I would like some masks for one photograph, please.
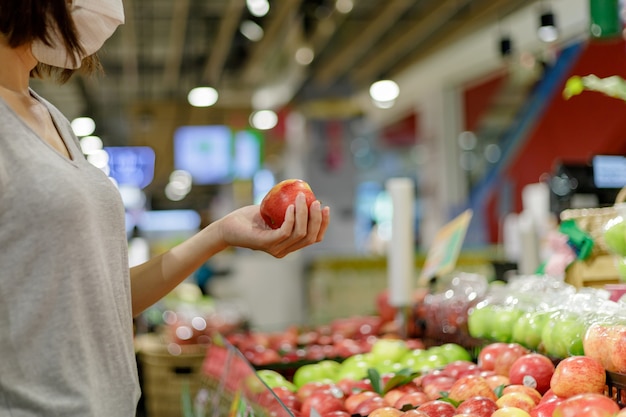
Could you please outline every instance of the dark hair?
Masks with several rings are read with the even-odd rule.
[[[36,41],[40,41],[47,45],[51,45],[51,33],[58,29],[69,56],[74,59],[74,52],[82,53],[83,49],[80,44],[75,26],[70,13],[71,1],[63,0],[0,0],[0,31],[6,38],[9,46],[14,48]],[[31,76],[42,78],[49,77],[63,83],[69,80],[76,70],[60,68],[40,63],[31,71]],[[81,63],[80,72],[86,74],[90,74],[100,69],[100,62],[95,54],[83,59]]]

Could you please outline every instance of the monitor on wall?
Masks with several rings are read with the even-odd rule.
[[[177,129],[174,134],[174,168],[187,171],[191,174],[194,184],[203,185],[223,184],[232,181],[233,175],[233,135],[231,130],[228,126],[218,125],[204,125],[200,126],[184,126]]]

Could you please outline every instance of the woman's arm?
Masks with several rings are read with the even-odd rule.
[[[318,200],[307,209],[304,195],[299,194],[294,205],[290,205],[287,210],[284,222],[280,229],[271,229],[264,222],[260,215],[259,206],[254,205],[241,208],[212,223],[184,242],[138,266],[133,267],[130,271],[133,315],[137,315],[163,297],[197,269],[209,258],[230,246],[234,246],[263,251],[277,258],[281,258],[292,252],[321,241],[329,224],[329,207],[322,208]]]

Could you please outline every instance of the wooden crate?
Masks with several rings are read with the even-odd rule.
[[[589,259],[583,261],[579,260],[574,262],[566,271],[566,282],[578,288],[585,287],[591,287],[602,288],[608,284],[613,284],[621,282],[619,276],[618,271],[615,265],[614,259],[612,255],[601,255],[597,256],[593,256]]]
[[[182,417],[182,398],[185,387],[188,385],[192,400],[200,388],[202,380],[201,373],[202,366],[205,356],[205,348],[201,346],[186,346],[177,354],[170,353],[166,344],[161,341],[156,335],[143,335],[137,337],[136,343],[138,360],[142,378],[142,390],[146,413],[146,417]]]

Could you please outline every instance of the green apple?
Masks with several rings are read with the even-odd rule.
[[[255,371],[257,375],[268,387],[272,388],[280,386],[285,386],[289,381],[282,375],[276,371],[268,369],[263,369]]]
[[[367,370],[373,366],[373,361],[370,353],[365,354],[359,354],[353,355],[345,359],[341,364],[335,375],[335,381],[339,381],[343,379],[359,380],[367,377]]]
[[[416,367],[416,363],[420,363],[420,361],[423,361],[423,357],[428,355],[427,350],[423,349],[413,349],[408,352],[402,357],[400,358],[399,362],[403,368],[407,368],[417,372],[420,370]]]
[[[388,359],[381,361],[377,361],[373,366],[380,374],[395,373],[399,372],[403,368],[402,364],[398,361]]]
[[[468,331],[471,336],[477,338],[485,338],[489,336],[491,332],[491,320],[493,316],[492,306],[487,305],[485,306],[477,306],[468,312]]]
[[[454,343],[445,343],[438,347],[440,352],[449,363],[460,360],[471,361],[472,357],[470,353],[462,346],[458,344]]]
[[[542,341],[542,335],[543,329],[551,313],[547,311],[529,311],[521,315],[513,326],[512,335],[512,341],[520,344],[532,350],[536,350]]]
[[[587,326],[579,317],[569,317],[557,323],[554,328],[554,339],[562,340],[565,348],[565,355],[560,357],[575,356],[579,356],[584,355],[583,344],[583,339]]]
[[[412,369],[418,372],[423,372],[442,367],[449,363],[445,356],[441,351],[437,345],[436,347],[432,347],[426,350],[426,354],[415,359],[414,366]]]
[[[523,311],[519,309],[511,307],[503,307],[499,308],[493,308],[493,315],[491,318],[492,324],[491,330],[488,336],[490,339],[501,342],[511,342],[513,327],[519,318],[523,313]]]
[[[309,382],[332,382],[332,378],[328,376],[328,371],[322,366],[317,363],[312,363],[303,365],[296,369],[293,378],[293,383],[297,386],[295,387],[300,387],[305,384]]]
[[[577,315],[565,313],[555,314],[550,316],[545,325],[542,332],[542,340],[543,346],[547,354],[559,358],[563,358],[574,355],[584,355],[582,341],[586,328],[586,326]]]
[[[316,364],[320,367],[327,378],[334,378],[341,367],[341,363],[340,363],[336,361],[327,359],[328,360],[322,360]]]
[[[370,351],[373,359],[374,365],[386,361],[390,361],[395,362],[399,361],[401,357],[407,353],[409,349],[404,340],[400,339],[386,339],[382,338],[376,340],[373,344]]]
[[[609,221],[606,226],[604,233],[604,240],[608,248],[614,253],[622,256],[626,256],[626,223],[621,216],[619,216]]]

